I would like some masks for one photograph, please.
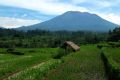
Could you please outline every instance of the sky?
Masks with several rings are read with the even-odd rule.
[[[35,24],[40,23],[44,21],[48,20],[64,13],[68,11],[74,11],[87,12],[96,14],[105,19],[114,23],[119,24],[120,24],[120,0],[0,0],[0,25],[1,27],[10,28],[14,28],[22,26],[26,26]]]

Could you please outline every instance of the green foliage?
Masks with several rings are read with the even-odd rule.
[[[15,50],[15,48],[8,48],[6,51],[9,53],[16,51]]]
[[[96,45],[98,49],[102,49],[104,47],[109,47],[109,44],[105,42],[101,42],[103,43],[99,43]]]
[[[58,53],[53,56],[54,59],[60,59],[60,58],[69,54],[70,54],[70,51],[65,49],[59,48]]]
[[[109,34],[108,41],[119,41],[120,39],[120,27],[115,28],[113,31],[109,31]]]
[[[1,34],[0,41],[0,47],[3,48],[19,47],[26,48],[33,48],[48,47],[57,47],[61,46],[61,45],[64,41],[69,40],[74,42],[78,44],[94,44],[105,40],[107,35],[106,34],[108,33],[99,33],[95,32],[81,31],[75,31],[77,32],[71,31],[53,31],[53,32],[41,30],[31,30],[26,32],[18,31],[10,29],[0,29],[0,36]]]
[[[11,54],[5,54],[6,51],[5,49],[0,49],[0,51],[4,53],[4,54],[0,54],[0,80],[2,80],[2,78],[4,78],[13,73],[15,73],[30,67],[41,63],[41,62],[46,61],[52,58],[52,55],[57,53],[58,49],[56,48],[16,48],[17,51],[20,51],[26,54],[20,56]],[[30,50],[34,50],[36,52],[29,52]]]
[[[9,53],[17,55],[24,55],[24,53],[19,51],[16,51],[15,48],[8,48],[7,51]]]
[[[52,59],[50,60],[49,60],[40,64],[37,65],[33,67],[31,67],[25,70],[20,72],[16,75],[10,77],[6,80],[43,80],[44,76],[49,70],[53,69],[59,65],[59,64],[63,62],[60,60],[56,60]]]
[[[47,74],[44,78],[46,78],[43,80],[106,80],[104,69],[104,66],[99,53],[100,53],[99,49],[95,48],[97,47],[93,45],[94,46],[90,45],[92,46],[88,45],[85,45],[87,46],[81,46],[81,47],[80,51],[71,53],[71,54],[62,58],[64,61],[64,63],[63,63],[56,68],[57,69],[52,70],[48,73]]]
[[[77,52],[73,52],[70,54],[66,56],[64,56],[60,59],[52,59],[54,55],[57,55],[60,50],[61,53],[65,53],[67,52],[58,48],[17,48],[14,50],[17,50],[25,53],[24,55],[20,56],[9,54],[0,54],[0,79],[13,80],[106,80],[106,77],[104,71],[104,66],[99,53],[100,53],[100,50],[95,47],[97,46],[93,45],[84,45],[86,46],[81,46],[81,50]],[[4,49],[0,49],[1,53],[2,52],[6,51]],[[64,61],[64,63],[61,62]],[[9,78],[8,76],[9,74]]]
[[[120,47],[120,43],[118,42],[108,42],[109,45],[114,48],[116,47]]]
[[[97,48],[101,49],[101,48],[104,46],[99,44],[98,43]]]
[[[107,71],[108,75],[110,80],[120,80],[120,53],[119,55],[120,51],[120,48],[113,48],[115,49],[111,48],[104,48],[103,50],[102,57],[104,61]]]
[[[24,55],[24,53],[17,51],[13,51],[15,52],[11,52],[12,54],[19,55]]]

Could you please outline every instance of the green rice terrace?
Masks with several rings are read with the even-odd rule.
[[[82,45],[81,47],[80,45],[80,50],[75,52],[66,51],[62,49],[58,48],[15,48],[14,53],[10,53],[9,51],[11,51],[9,49],[1,48],[0,51],[0,80],[120,80],[120,48],[116,47],[106,47],[94,45]]]

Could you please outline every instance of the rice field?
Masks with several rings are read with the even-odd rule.
[[[109,58],[113,60],[120,66],[120,48],[104,48],[103,50],[105,55]]]
[[[34,49],[26,49],[22,48],[24,49],[16,49],[26,54],[22,55],[16,55],[10,54],[6,52],[6,49],[0,49],[0,53],[1,51],[0,56],[0,80],[5,78],[22,70],[26,70],[25,69],[35,65],[40,64],[40,63],[48,60],[51,59],[54,54],[58,52],[56,51],[59,49],[55,48],[42,48],[38,49],[40,48],[36,49],[38,48]]]
[[[0,49],[0,80],[120,80],[120,76],[119,78],[120,72],[120,48],[104,47],[101,49],[97,48],[96,45],[82,45],[84,46],[80,46],[80,51],[76,52],[72,52],[69,54],[64,56],[59,59],[54,59],[54,56],[61,50],[58,48],[17,48],[16,50],[21,52],[25,54],[23,55],[14,55],[6,52],[6,49]],[[102,53],[102,57],[101,55]]]
[[[57,69],[52,70],[46,75],[44,80],[106,80],[105,69],[104,71],[104,66],[103,62],[101,58],[100,50],[96,48],[97,47],[93,45],[91,46],[87,45],[89,46],[81,46],[80,51],[78,52],[73,53],[68,56],[63,58],[63,59],[65,62],[56,68]]]
[[[11,76],[6,79],[7,80],[43,80],[44,79],[44,75],[50,70],[56,67],[58,66],[56,65],[58,65],[63,62],[60,60],[56,60],[52,59],[50,60],[49,60],[45,62],[43,62],[39,64],[29,68],[25,70]]]
[[[104,62],[106,67],[107,72],[109,79],[110,80],[120,80],[120,48],[114,48],[108,47],[110,48],[103,48],[103,54],[102,52]]]

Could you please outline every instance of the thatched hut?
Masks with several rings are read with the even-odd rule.
[[[62,48],[71,50],[75,51],[79,51],[80,49],[80,47],[74,43],[70,41],[65,41],[63,45],[62,44]]]

